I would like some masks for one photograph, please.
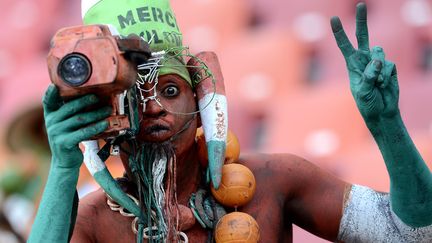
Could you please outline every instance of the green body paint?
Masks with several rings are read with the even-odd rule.
[[[74,202],[76,192],[75,188],[77,184],[79,172],[79,168],[60,168],[52,166],[49,173],[47,182],[31,233],[27,242],[32,243],[54,243],[69,242],[69,238],[72,233],[76,215],[74,212],[77,208],[77,203]],[[53,157],[52,164],[55,164],[57,159]]]
[[[225,153],[226,145],[225,141],[210,141],[206,143],[208,152],[208,162],[209,160],[208,169],[209,171],[211,176],[211,180],[215,189],[218,189],[220,184],[221,179],[221,175],[220,175],[225,157]],[[222,163],[219,162],[222,161]]]
[[[86,140],[103,131],[108,127],[108,123],[104,120],[110,113],[112,109],[103,108],[90,112],[84,112],[85,108],[91,105],[96,104],[98,100],[95,96],[89,95],[78,98],[67,103],[63,102],[56,87],[52,85],[48,87],[43,100],[45,125],[47,129],[49,143],[52,154],[51,165],[47,181],[40,205],[29,237],[28,242],[36,242],[51,243],[68,242],[72,234],[76,217],[76,211],[78,206],[76,193],[76,189],[79,173],[79,169],[83,160],[83,156],[81,151],[78,146],[79,142]],[[83,112],[86,114],[85,119],[82,118]],[[76,128],[85,126],[79,130]]]
[[[400,219],[409,226],[416,227],[420,227],[427,226],[432,224],[432,174],[418,152],[405,127],[400,116],[371,122],[365,121],[378,145],[385,161],[390,177],[391,184],[390,189],[391,208]]]

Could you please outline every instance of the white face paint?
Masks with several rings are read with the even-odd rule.
[[[419,228],[413,228],[403,223],[391,209],[390,204],[389,195],[385,193],[379,193],[369,188],[353,184],[349,197],[344,206],[344,210],[340,225],[337,241],[340,242],[411,242],[428,243],[432,242],[432,225]]]

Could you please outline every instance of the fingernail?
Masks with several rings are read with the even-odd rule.
[[[383,52],[383,48],[379,46],[375,46],[373,49],[373,51],[378,52]]]
[[[373,60],[373,64],[376,69],[381,69],[382,65],[382,62],[379,60],[375,60],[377,59]]]

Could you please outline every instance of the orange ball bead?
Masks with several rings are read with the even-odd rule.
[[[215,190],[211,184],[211,191],[216,200],[220,203],[225,206],[233,207],[242,206],[248,203],[252,199],[255,192],[256,187],[256,183],[255,178],[251,170],[244,165],[238,164],[232,163],[234,164],[227,164],[222,167],[222,179],[218,190]]]
[[[234,133],[229,130],[228,131],[226,145],[225,160],[225,164],[232,163],[236,162],[238,159],[240,155],[240,145],[237,137]],[[208,161],[208,157],[206,143],[204,133],[202,127],[201,127],[197,129],[196,136],[196,140],[198,147],[198,154],[199,160],[203,167],[207,167]]]
[[[215,237],[216,243],[255,243],[259,241],[260,237],[260,231],[259,227],[257,223],[253,217],[245,213],[239,212],[235,212],[224,215],[219,221],[215,229]]]
[[[229,130],[228,130],[226,147],[225,164],[233,163],[238,161],[240,154],[240,145],[237,137],[234,133]]]

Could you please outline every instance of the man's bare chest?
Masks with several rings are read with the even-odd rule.
[[[133,229],[136,227],[133,222],[134,218],[130,217],[126,217],[117,212],[104,210],[105,212],[99,215],[99,223],[95,228],[96,242],[112,243],[125,242],[136,242],[137,237]],[[212,233],[212,231],[205,230],[197,222],[193,227],[187,230],[177,232],[186,236],[189,242],[201,242],[205,243],[209,237]],[[145,239],[144,242],[148,242]]]
[[[259,225],[260,228],[261,242],[291,242],[291,236],[292,232],[291,227],[286,227],[283,222],[282,213],[269,203],[267,203],[268,207],[259,208],[252,205],[242,211],[248,213],[254,217]],[[95,226],[97,243],[98,242],[110,243],[125,242],[136,242],[136,235],[133,231],[133,218],[122,216],[120,213],[111,211],[103,213],[104,220],[97,220],[100,222]],[[192,228],[183,232],[188,238],[188,242],[206,243],[213,232],[202,228],[197,222]]]

